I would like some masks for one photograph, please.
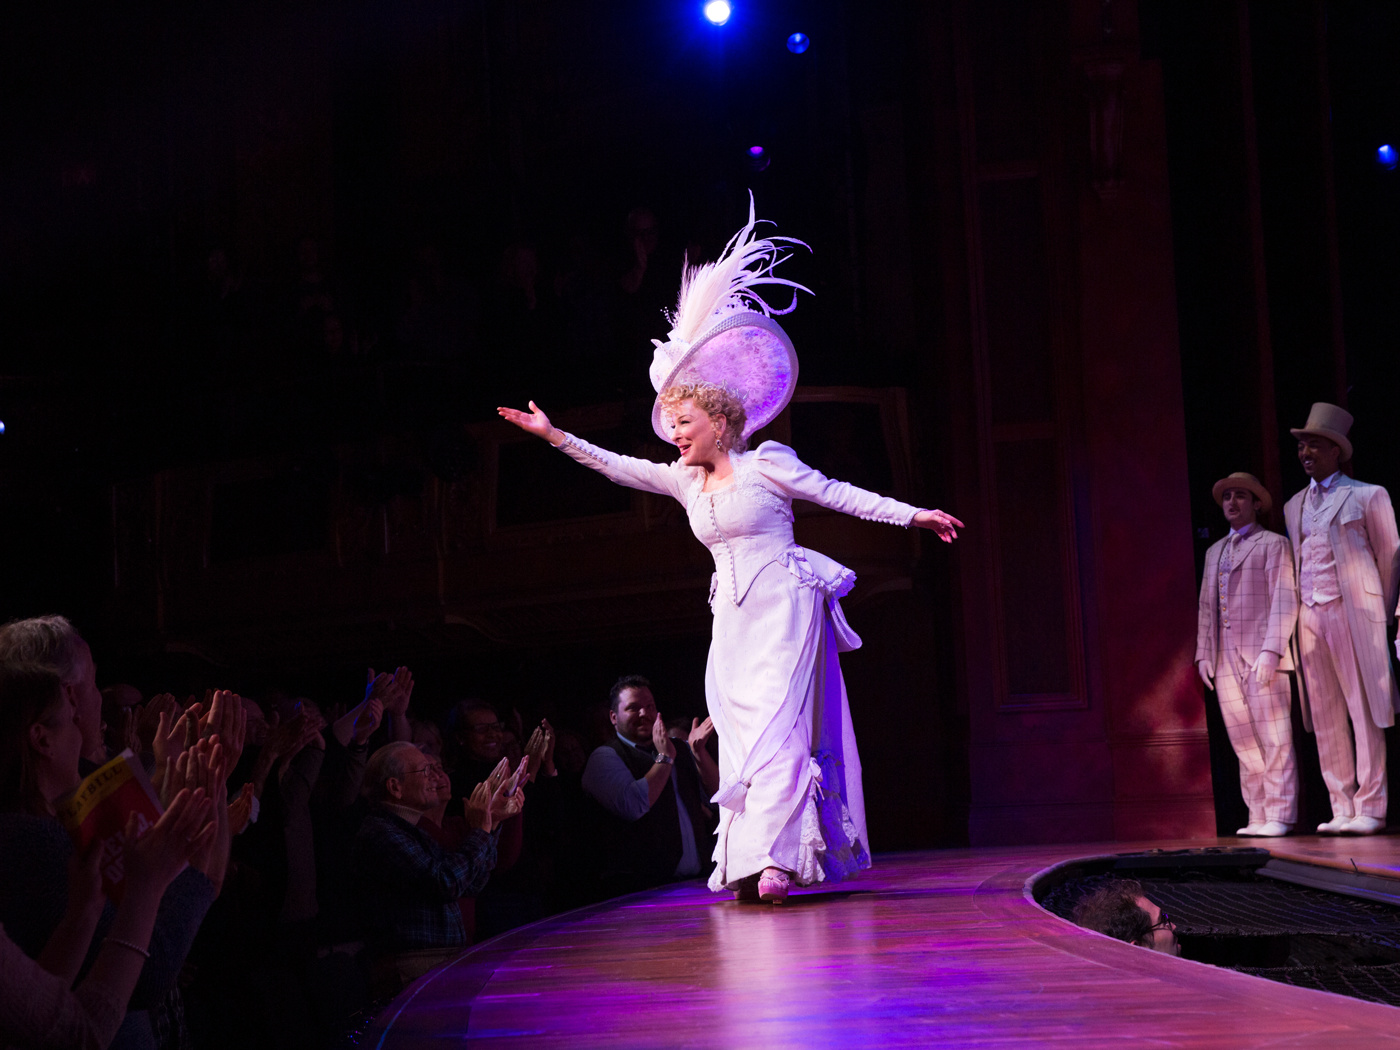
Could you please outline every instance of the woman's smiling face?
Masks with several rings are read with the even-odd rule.
[[[680,450],[682,462],[688,466],[700,466],[714,461],[721,453],[719,442],[723,436],[725,421],[723,416],[718,417],[719,425],[697,407],[692,399],[685,399],[676,406],[671,426],[672,437]]]

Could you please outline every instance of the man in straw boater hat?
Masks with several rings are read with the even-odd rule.
[[[1291,498],[1285,506],[1285,522],[1292,545],[1301,605],[1297,635],[1302,715],[1305,727],[1316,734],[1320,763],[1332,809],[1331,819],[1317,826],[1320,833],[1373,834],[1385,827],[1387,807],[1386,755],[1383,728],[1392,725],[1400,697],[1391,669],[1387,639],[1388,601],[1394,560],[1400,541],[1390,498],[1384,487],[1362,483],[1339,472],[1339,466],[1351,460],[1353,450],[1348,435],[1354,418],[1339,406],[1315,402],[1304,427],[1290,430],[1298,439],[1298,457],[1310,481],[1308,487]]]
[[[1200,595],[1196,663],[1202,681],[1216,692],[1230,741],[1239,759],[1241,790],[1249,812],[1248,824],[1237,835],[1273,837],[1286,835],[1297,821],[1297,771],[1291,733],[1291,693],[1288,675],[1277,673],[1294,669],[1288,643],[1296,624],[1298,604],[1292,554],[1286,537],[1265,528],[1257,519],[1272,508],[1271,494],[1254,475],[1238,472],[1216,482],[1212,491],[1230,526],[1229,534],[1208,548]]]

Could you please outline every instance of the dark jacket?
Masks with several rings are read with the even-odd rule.
[[[673,881],[683,850],[677,811],[676,793],[669,784],[646,814],[634,821],[628,821],[608,812],[595,803],[599,829],[599,868],[601,877],[620,891],[629,885],[640,888]],[[692,826],[702,873],[709,868],[712,836],[703,807],[703,793],[695,761],[684,741],[678,741],[672,775]],[[655,757],[614,737],[603,745],[616,752],[636,779],[642,779],[653,766]]]

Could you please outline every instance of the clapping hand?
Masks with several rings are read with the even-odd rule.
[[[698,719],[692,719],[692,727],[688,737],[688,743],[693,753],[697,753],[705,747],[709,739],[715,732],[712,719],[708,717],[702,722]]]
[[[934,531],[943,542],[950,543],[957,537],[957,529],[965,527],[963,522],[940,510],[934,509],[919,511],[912,520],[913,525]]]
[[[473,789],[470,796],[464,799],[464,813],[469,826],[489,833],[493,828],[492,802],[497,793],[503,790],[510,773],[509,760],[502,758],[485,781],[477,784]]]
[[[497,787],[491,798],[491,813],[493,824],[498,824],[522,812],[524,803],[524,792],[521,788],[527,769],[528,758],[522,757],[521,762],[513,777],[506,780]]]
[[[243,784],[238,795],[228,806],[228,822],[231,836],[240,835],[247,827],[251,819],[254,796],[254,784],[249,780]]]
[[[546,718],[532,733],[525,748],[525,759],[529,764],[528,780],[533,783],[541,771],[550,776],[557,775],[553,760],[555,741],[555,733]]]
[[[163,705],[159,712],[157,727],[152,743],[155,766],[154,784],[163,803],[167,804],[180,789],[180,785],[171,785],[176,763],[193,742],[198,733],[199,704],[192,704],[189,711],[176,715],[180,709],[177,701],[172,709]]]
[[[410,702],[413,686],[413,677],[407,666],[399,666],[392,675],[385,673],[375,674],[373,668],[368,669],[367,700],[381,699],[383,711],[392,715],[406,715]]]
[[[216,835],[217,823],[213,815],[214,801],[201,789],[192,790],[185,788],[177,793],[160,819],[143,835],[137,837],[137,816],[133,813],[125,828],[124,868],[128,885],[163,891],[182,869],[210,846]]]
[[[673,758],[675,754],[674,744],[670,737],[662,715],[658,712],[652,727],[652,742],[657,753]]]
[[[163,713],[172,719],[177,718],[182,709],[178,701],[172,694],[164,693],[153,697],[141,707],[136,729],[141,744],[140,751],[154,753],[156,739]]]
[[[207,713],[198,722],[200,739],[215,739],[222,745],[224,761],[230,771],[237,765],[245,745],[247,733],[247,715],[241,697],[229,690],[218,690],[213,693]]]

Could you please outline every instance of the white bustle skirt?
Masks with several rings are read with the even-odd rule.
[[[710,889],[719,891],[771,866],[794,873],[799,885],[845,879],[870,865],[859,760],[838,653],[858,647],[861,642],[846,623],[838,601],[854,584],[854,574],[825,556],[795,548],[761,570],[738,607],[721,595],[713,599],[714,625],[706,672],[706,699],[720,742],[720,822]]]

